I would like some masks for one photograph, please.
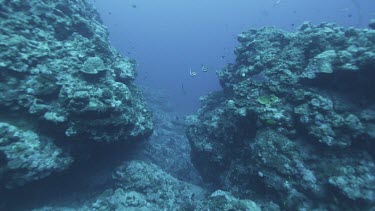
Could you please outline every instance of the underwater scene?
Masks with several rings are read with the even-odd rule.
[[[0,211],[159,211],[375,211],[375,0],[115,0],[0,0]]]

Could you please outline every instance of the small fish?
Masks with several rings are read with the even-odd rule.
[[[280,4],[281,2],[281,0],[276,0],[273,5],[274,6],[276,6]]]
[[[189,72],[191,77],[193,77],[197,75],[197,74],[194,70],[193,72],[191,68],[190,67]]]
[[[208,68],[204,65],[202,63],[201,68],[201,69],[203,72],[207,72],[208,70]]]

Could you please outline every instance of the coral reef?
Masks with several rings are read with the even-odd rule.
[[[373,83],[375,76],[375,29],[365,29],[345,28],[326,23],[315,26],[305,22],[296,32],[286,32],[270,27],[244,32],[238,36],[239,46],[235,49],[236,59],[235,64],[229,64],[218,73],[223,90],[201,98],[202,106],[198,113],[188,118],[187,134],[192,148],[192,160],[204,180],[228,191],[237,196],[251,199],[259,203],[273,202],[282,209],[291,210],[304,210],[318,209],[339,210],[366,209],[375,206],[374,132],[375,118],[375,87]]]
[[[101,143],[121,144],[128,145],[152,134],[153,125],[151,118],[151,113],[144,103],[141,92],[131,83],[135,77],[135,61],[122,57],[109,43],[107,29],[103,26],[98,14],[88,2],[79,0],[59,1],[21,1],[1,0],[0,12],[0,122],[6,135],[1,139],[0,162],[0,186],[7,184],[20,185],[32,180],[42,178],[54,171],[66,169],[73,159],[77,159],[74,154],[90,154],[88,145],[97,145]],[[17,155],[30,161],[16,159]],[[24,172],[27,168],[31,172]]]
[[[153,114],[154,124],[154,132],[148,139],[148,141],[141,145],[137,149],[135,157],[137,159],[152,162],[168,173],[179,180],[199,185],[203,182],[202,181],[199,174],[190,161],[190,146],[186,136],[184,128],[185,126],[185,116],[182,114],[175,111],[175,106],[171,102],[171,96],[166,95],[164,92],[146,87],[142,87],[145,99]]]
[[[224,191],[218,190],[214,192],[208,197],[208,198],[199,205],[197,207],[195,210],[228,210],[249,211],[261,211],[261,208],[254,202],[250,200],[243,200],[236,198],[229,193]]]
[[[162,170],[158,166],[142,161],[133,160],[133,161],[123,163],[114,173],[113,176],[116,181],[115,189],[108,189],[94,199],[84,203],[85,204],[75,207],[71,207],[45,206],[40,208],[34,209],[35,211],[70,210],[227,210],[260,211],[260,207],[254,202],[250,200],[243,200],[236,198],[229,193],[218,190],[206,197],[206,191],[200,187],[184,182],[178,180]]]
[[[134,85],[136,62],[119,54],[109,43],[108,33],[95,9],[85,0],[28,1],[14,0],[0,0],[0,210],[7,210],[155,210],[370,210],[375,208],[375,88],[375,20],[370,21],[369,29],[346,28],[326,23],[315,26],[306,22],[295,32],[285,32],[271,27],[250,30],[239,35],[235,63],[227,65],[218,75],[223,90],[201,97],[202,108],[184,123],[182,115],[175,113],[166,106],[166,100],[154,90],[147,90],[150,108],[146,107],[142,92]],[[151,139],[147,144],[140,141],[147,138]],[[151,121],[153,112],[156,125]],[[185,126],[188,139],[183,135]]]
[[[36,184],[32,188],[38,189],[37,194],[28,195],[21,205],[6,204],[2,207],[0,202],[0,210],[21,210],[35,208],[34,210],[108,210],[112,209],[141,210],[175,210],[179,209],[190,210],[201,210],[200,207],[210,207],[214,210],[216,203],[208,204],[205,188],[196,185],[203,185],[199,174],[190,162],[190,147],[187,139],[184,134],[184,119],[182,115],[174,111],[174,106],[169,103],[169,97],[159,90],[141,87],[145,94],[144,98],[150,106],[155,120],[154,132],[147,141],[135,146],[129,153],[121,148],[115,151],[110,148],[103,152],[93,154],[95,158],[69,169],[69,175],[64,177],[59,180],[55,178],[49,178],[50,183],[43,186]],[[237,204],[237,198],[230,198],[230,203]],[[10,197],[18,198],[18,192]],[[96,165],[91,165],[94,160]],[[49,192],[48,196],[42,195]],[[223,198],[221,205],[223,207]]]
[[[39,136],[31,131],[24,131],[14,126],[4,123],[0,123],[0,152],[3,156],[0,160],[1,165],[0,168],[0,179],[7,188],[17,187],[31,181],[40,179],[46,177],[51,173],[61,171],[67,168],[73,160],[70,156],[63,155],[62,151],[57,146],[53,144],[53,141]]]
[[[113,176],[118,186],[125,190],[136,191],[144,195],[147,200],[154,203],[159,209],[174,210],[172,209],[178,210],[185,206],[196,203],[198,201],[203,199],[205,191],[201,188],[178,180],[162,171],[159,167],[153,164],[148,164],[142,161],[131,161],[122,165],[114,172]]]

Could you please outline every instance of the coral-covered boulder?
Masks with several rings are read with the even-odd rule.
[[[64,170],[69,167],[73,160],[70,156],[64,155],[61,149],[54,145],[53,141],[39,136],[35,133],[31,131],[24,131],[14,126],[4,123],[0,123],[0,153],[2,156],[0,159],[0,180],[9,188],[22,185],[28,182],[46,177],[52,173]]]
[[[109,43],[107,29],[103,26],[98,14],[87,1],[76,0],[40,1],[35,0],[23,1],[2,0],[0,8],[0,121],[2,125],[32,134],[36,137],[42,137],[49,151],[35,152],[40,154],[37,163],[47,162],[48,153],[57,154],[48,158],[61,164],[56,156],[69,145],[69,153],[74,150],[74,143],[122,143],[127,144],[150,135],[153,128],[151,113],[144,103],[141,92],[131,83],[135,76],[135,64],[133,60],[122,57]],[[8,175],[6,168],[12,160],[9,156],[9,149],[1,148],[0,153],[1,160],[0,167]],[[34,145],[38,138],[9,138],[11,145]],[[46,168],[59,169],[66,168],[69,162],[62,162],[61,167],[46,166]],[[23,169],[33,169],[30,162],[23,162]],[[13,183],[20,184],[30,180],[23,178]],[[43,147],[28,150],[43,150]],[[41,176],[30,176],[33,180]],[[0,184],[4,183],[0,176]]]
[[[272,200],[282,208],[288,210],[321,208],[326,209],[365,209],[375,205],[375,175],[374,171],[375,141],[374,131],[375,125],[375,87],[373,83],[375,76],[375,29],[365,29],[345,28],[330,24],[323,24],[316,26],[305,22],[296,32],[290,33],[273,28],[266,28],[244,32],[238,36],[240,44],[235,50],[236,60],[234,64],[229,64],[218,74],[223,90],[201,98],[202,106],[198,113],[188,118],[187,134],[192,148],[192,160],[204,179],[243,197],[247,197],[256,201]]]

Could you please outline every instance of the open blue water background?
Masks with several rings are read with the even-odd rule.
[[[136,59],[138,63],[138,77],[135,83],[162,91],[170,97],[171,103],[175,106],[177,111],[187,114],[196,111],[199,105],[199,97],[211,91],[220,89],[219,83],[215,73],[226,64],[234,61],[233,51],[236,45],[236,35],[251,28],[260,28],[266,26],[274,26],[289,31],[293,31],[305,21],[310,21],[316,24],[323,22],[335,22],[343,26],[366,27],[370,18],[375,18],[374,0],[251,0],[110,0],[91,0],[100,13],[104,23],[109,28],[111,44],[122,54]],[[198,74],[192,78],[189,73],[190,68]],[[202,72],[201,67],[202,63],[208,68],[208,72]]]

